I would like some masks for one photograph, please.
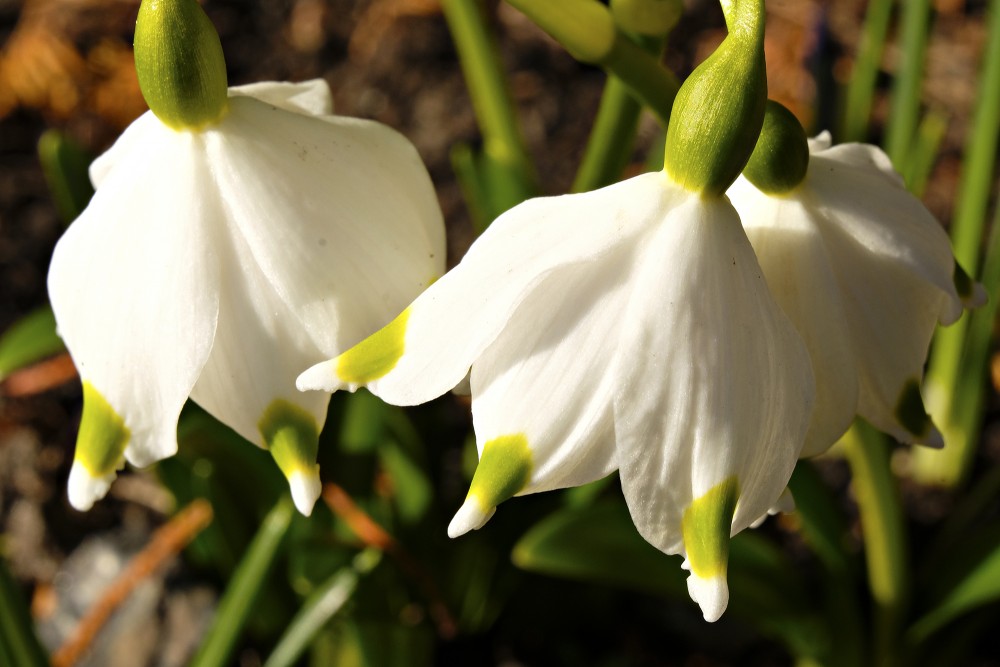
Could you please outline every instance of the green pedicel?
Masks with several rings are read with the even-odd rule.
[[[514,496],[525,488],[530,479],[532,468],[532,459],[526,436],[522,433],[498,437],[486,442],[469,490],[468,497],[475,498],[483,511],[487,512],[502,502]]]
[[[316,473],[316,460],[318,452],[318,442],[319,428],[313,415],[301,408],[283,399],[276,399],[268,407],[258,423],[258,428],[267,447],[278,466],[287,479],[297,473],[312,475]]]
[[[219,37],[209,19],[195,0],[143,0],[138,13],[135,34],[135,64],[142,94],[153,113],[166,125],[176,130],[200,130],[221,120],[228,108],[228,96],[226,66]]]
[[[83,412],[76,446],[75,461],[82,465],[92,477],[98,478],[113,474],[122,467],[124,451],[130,439],[131,434],[123,419],[91,383],[83,381]]]
[[[699,498],[695,499],[685,511],[682,520],[682,531],[688,563],[693,574],[703,579],[708,579],[725,575],[727,568],[732,520],[739,495],[739,484],[737,476],[731,476],[719,483]]]
[[[335,371],[337,376],[342,382],[361,385],[379,379],[388,373],[395,367],[405,350],[405,335],[409,312],[408,307],[389,324],[345,352],[337,358]]]

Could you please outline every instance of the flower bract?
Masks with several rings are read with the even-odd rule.
[[[295,391],[295,376],[304,364],[350,346],[382,326],[444,270],[443,221],[430,180],[413,146],[394,130],[375,122],[331,116],[331,93],[323,80],[298,84],[264,83],[230,89],[226,112],[218,122],[195,130],[171,129],[150,112],[140,117],[90,169],[97,190],[92,202],[57,244],[47,282],[59,330],[78,367],[84,384],[84,410],[69,487],[71,504],[83,510],[104,494],[124,460],[142,467],[176,452],[178,415],[188,396],[247,439],[269,449],[290,482],[297,507],[308,514],[320,491],[315,448],[328,401]]]
[[[480,459],[467,499],[448,528],[452,537],[483,525],[501,502],[512,496],[582,484],[605,476],[617,468],[633,520],[643,536],[662,551],[686,555],[691,594],[710,621],[719,617],[727,604],[726,568],[729,538],[768,512],[781,496],[799,454],[812,405],[813,381],[805,346],[771,296],[735,210],[725,199],[683,189],[664,172],[639,176],[592,193],[529,200],[504,214],[475,242],[461,263],[427,290],[384,329],[333,359],[314,366],[299,378],[299,388],[333,390],[366,387],[392,404],[407,405],[425,402],[459,385],[470,372],[473,416]]]

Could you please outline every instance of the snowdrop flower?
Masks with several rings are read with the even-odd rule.
[[[499,503],[513,496],[587,483],[618,469],[634,523],[645,539],[665,552],[685,554],[690,593],[709,621],[719,618],[728,603],[726,576],[729,537],[749,526],[779,501],[800,451],[812,404],[812,375],[803,343],[770,294],[736,212],[723,195],[751,153],[762,120],[765,100],[759,2],[743,2],[725,43],[680,89],[668,135],[666,168],[591,193],[530,200],[503,214],[473,245],[461,263],[420,296],[389,325],[351,349],[302,373],[300,389],[352,390],[365,386],[391,404],[408,405],[426,402],[459,385],[470,372],[473,415],[480,460],[467,497],[447,530],[454,537],[484,525]],[[724,90],[742,86],[726,105],[716,104],[721,79]]]
[[[796,118],[783,106],[770,101],[759,143],[745,170],[727,193],[738,211],[773,294],[808,345],[816,378],[817,402],[803,455],[819,454],[839,439],[857,414],[902,442],[941,446],[943,440],[924,409],[920,391],[924,362],[936,325],[953,323],[962,312],[962,300],[975,304],[986,296],[964,276],[954,261],[948,237],[929,211],[907,190],[885,154],[875,146],[854,143],[831,147],[828,133],[808,142]]]
[[[143,467],[175,453],[179,412],[188,396],[247,439],[269,449],[288,480],[298,509],[308,515],[318,495],[317,438],[328,400],[296,391],[293,380],[304,364],[352,345],[383,325],[444,270],[443,221],[430,181],[413,147],[395,131],[374,122],[332,117],[330,91],[322,80],[299,84],[265,83],[227,89],[219,37],[194,0],[163,0],[142,3],[136,30],[136,57],[141,87],[151,108],[90,169],[97,195],[56,246],[47,282],[59,329],[79,369],[84,387],[84,409],[69,486],[70,503],[83,511],[104,495],[124,460]]]

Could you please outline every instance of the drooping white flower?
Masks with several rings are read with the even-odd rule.
[[[640,176],[592,193],[531,200],[502,215],[475,243],[461,263],[420,296],[391,324],[353,349],[302,374],[299,388],[333,390],[365,387],[392,404],[408,405],[426,402],[458,385],[470,370],[474,422],[481,459],[467,499],[448,529],[452,537],[482,526],[500,502],[512,496],[582,484],[618,469],[635,524],[646,539],[667,553],[685,553],[693,569],[692,594],[712,620],[722,613],[727,600],[722,540],[752,524],[779,500],[799,453],[812,402],[812,377],[804,345],[770,296],[737,215],[728,202],[683,190],[662,172]]]
[[[782,106],[771,102],[760,145],[785,141],[781,150],[774,146],[771,172],[782,171],[779,162],[798,150],[803,157],[793,176],[778,185],[769,177],[755,152],[747,171],[768,194],[742,175],[726,193],[738,210],[772,293],[808,344],[817,383],[817,403],[803,455],[819,454],[834,443],[858,414],[902,442],[941,446],[941,436],[925,413],[920,393],[924,362],[936,325],[954,322],[963,310],[953,277],[956,269],[948,237],[924,205],[907,190],[885,154],[875,146],[860,144],[831,145],[828,133],[807,143],[795,118]],[[967,299],[971,304],[984,295],[969,288]],[[778,133],[793,133],[800,138],[777,139]]]
[[[505,213],[474,243],[461,263],[421,295],[389,325],[353,348],[302,373],[300,389],[354,390],[363,385],[391,404],[410,405],[429,401],[468,380],[480,460],[466,500],[447,529],[453,537],[484,525],[501,502],[513,496],[588,483],[617,469],[634,524],[647,541],[665,552],[685,554],[689,591],[710,622],[720,617],[729,601],[726,579],[729,537],[753,524],[780,501],[800,451],[811,412],[814,389],[808,356],[803,342],[771,296],[736,211],[722,194],[749,158],[764,114],[763,5],[757,1],[726,5],[731,36],[680,88],[668,133],[665,171],[639,176],[591,193],[530,200]],[[720,80],[729,99],[719,104]]]
[[[60,332],[77,365],[84,385],[84,410],[69,487],[71,504],[85,510],[106,493],[124,459],[143,467],[175,453],[179,412],[188,396],[247,439],[269,449],[291,485],[297,508],[308,515],[320,491],[315,447],[328,400],[297,392],[293,381],[304,364],[352,345],[383,325],[444,270],[443,221],[430,180],[413,146],[394,130],[374,122],[330,116],[332,99],[325,81],[300,84],[264,83],[230,89],[209,122],[180,127],[155,102],[90,169],[97,194],[56,246],[49,274],[49,291]],[[201,11],[194,2],[183,0],[178,11]]]

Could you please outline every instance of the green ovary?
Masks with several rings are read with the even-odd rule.
[[[75,461],[82,465],[93,477],[102,477],[112,474],[121,467],[125,448],[130,439],[131,434],[123,419],[97,389],[89,382],[83,381],[83,412],[76,446]]]
[[[526,436],[522,433],[499,436],[486,442],[469,490],[468,497],[476,499],[485,512],[520,492],[527,484],[530,479],[532,467],[532,459]]]
[[[379,379],[388,373],[395,367],[405,350],[405,336],[409,312],[408,307],[390,323],[338,357],[336,364],[336,375],[343,382],[361,385]]]
[[[689,565],[693,574],[704,579],[725,575],[727,568],[732,520],[739,495],[739,484],[737,476],[731,476],[714,486],[706,493],[693,501],[685,511],[682,520],[682,532]]]
[[[258,423],[258,427],[267,448],[286,478],[292,477],[295,473],[315,474],[319,431],[315,418],[307,411],[283,399],[276,399],[267,408]]]

